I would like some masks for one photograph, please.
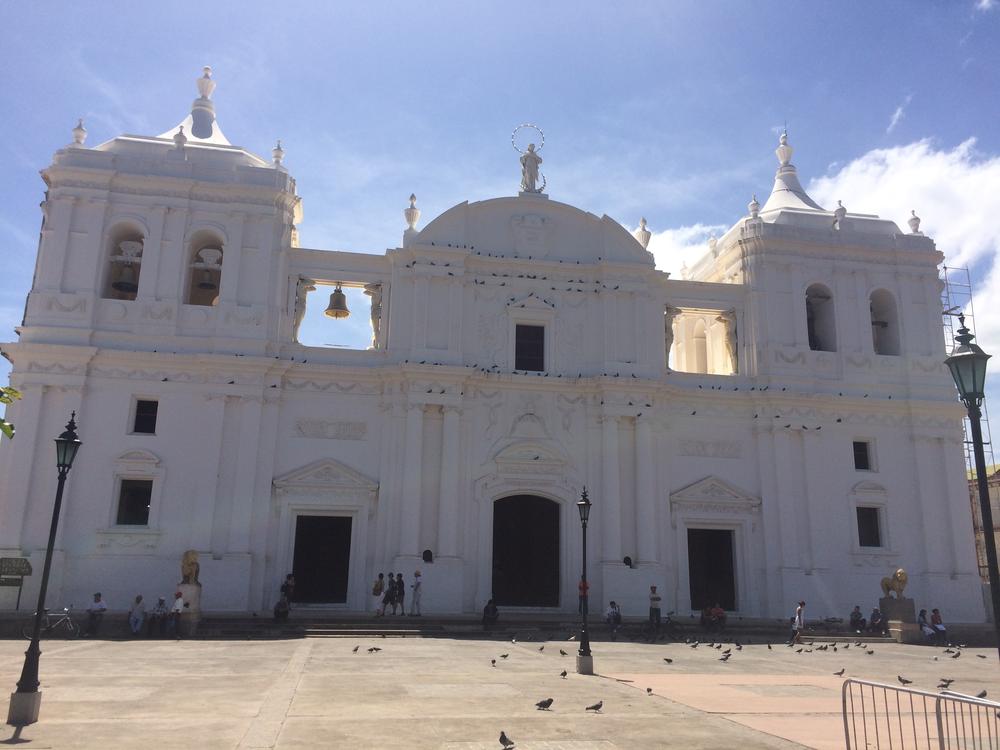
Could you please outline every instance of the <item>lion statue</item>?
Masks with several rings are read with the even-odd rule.
[[[882,578],[881,585],[884,597],[889,598],[891,592],[895,592],[896,598],[900,600],[903,596],[903,592],[908,582],[908,576],[904,569],[899,568],[889,577]]]
[[[181,572],[182,576],[181,583],[186,584],[199,584],[199,578],[200,566],[198,560],[198,552],[194,550],[188,550],[183,553],[181,564]]]

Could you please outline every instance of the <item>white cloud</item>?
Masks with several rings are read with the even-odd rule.
[[[1000,205],[1000,155],[986,155],[977,151],[975,138],[971,138],[950,149],[939,147],[933,140],[925,139],[903,146],[873,150],[852,161],[833,173],[811,182],[807,190],[821,205],[833,205],[840,198],[851,211],[876,214],[897,221],[907,232],[905,222],[913,208],[923,220],[921,230],[934,239],[950,266],[966,266],[973,270],[976,338],[986,351],[1000,354],[1000,306],[994,303],[1000,296]],[[999,375],[993,375],[994,387],[1000,391]]]
[[[648,249],[654,256],[657,268],[679,277],[681,267],[686,264],[690,268],[708,251],[708,240],[711,235],[720,236],[730,227],[723,225],[709,225],[698,223],[698,224],[670,229],[654,233],[651,237]]]
[[[997,0],[977,0],[976,5],[976,9],[982,11],[988,11],[997,6]]]
[[[905,115],[905,111],[912,99],[912,94],[909,94],[904,100],[896,109],[892,115],[888,126],[885,133],[890,135],[897,125]]]

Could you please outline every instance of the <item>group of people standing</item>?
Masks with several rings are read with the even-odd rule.
[[[387,610],[391,609],[391,614],[396,616],[398,607],[400,615],[406,615],[405,602],[406,584],[401,573],[397,573],[395,577],[391,571],[386,578],[380,571],[374,581],[372,589],[372,595],[375,601],[375,616],[380,617],[388,614]],[[413,573],[412,593],[409,616],[421,616],[422,576],[420,569]]]

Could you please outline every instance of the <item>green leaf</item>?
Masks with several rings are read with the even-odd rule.
[[[1,417],[0,418],[0,432],[7,436],[8,439],[12,439],[14,435],[15,431],[14,425],[12,423]]]

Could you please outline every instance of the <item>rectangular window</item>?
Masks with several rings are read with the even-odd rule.
[[[154,400],[136,400],[135,413],[133,428],[133,433],[151,434],[155,434],[158,408],[158,402]]]
[[[545,326],[531,325],[516,324],[515,329],[515,369],[530,371],[544,371],[545,367],[544,358]]]
[[[880,515],[879,508],[873,507],[859,507],[856,509],[858,530],[859,546],[864,547],[882,547],[880,527]]]
[[[853,441],[853,448],[855,469],[861,471],[872,471],[871,450],[871,444],[866,441]]]
[[[152,480],[145,480],[123,479],[121,482],[116,520],[116,525],[130,525],[147,526],[149,521],[150,503],[152,491]]]

